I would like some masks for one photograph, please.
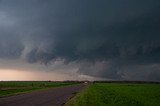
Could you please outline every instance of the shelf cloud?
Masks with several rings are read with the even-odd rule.
[[[150,1],[152,0],[141,0],[143,1],[135,0],[99,0],[101,1],[93,0],[68,0],[70,1],[62,0],[33,0],[13,0],[15,1],[7,0],[0,0],[0,61],[4,61],[8,64],[15,64],[14,61],[24,61],[19,65],[15,65],[14,68],[19,69],[23,68],[27,69],[29,65],[35,65],[33,69],[40,69],[39,66],[43,69],[48,70],[56,71],[60,73],[66,73],[74,76],[72,69],[75,70],[76,75],[86,75],[92,77],[94,77],[117,80],[137,80],[160,81],[160,8],[160,1],[158,0]],[[3,68],[12,68],[14,67],[0,65]]]

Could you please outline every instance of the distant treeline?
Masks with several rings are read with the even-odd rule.
[[[152,81],[93,81],[93,83],[149,83],[160,84],[160,82]]]
[[[75,80],[77,81],[73,80],[59,81],[54,81],[48,80],[50,81],[0,81],[1,82],[45,82],[43,83],[47,82],[58,83],[82,83],[86,82],[91,83],[149,83],[160,84],[160,82],[156,81],[90,81],[86,80],[82,81]]]
[[[71,80],[61,81],[53,81],[50,80],[46,81],[0,81],[1,82],[45,82],[43,83],[47,82],[58,83],[82,83],[87,81],[71,81],[73,80],[69,81]],[[89,82],[88,80],[87,82]]]

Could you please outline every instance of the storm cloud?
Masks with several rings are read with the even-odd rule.
[[[65,72],[66,66],[70,71],[70,67],[74,67],[77,74],[117,80],[147,80],[160,81],[160,9],[160,0],[99,0],[49,0],[10,0],[0,0],[0,58],[4,60],[25,60],[27,64],[39,64],[49,69],[59,61],[61,61],[60,67]]]

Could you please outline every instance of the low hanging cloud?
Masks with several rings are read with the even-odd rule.
[[[49,68],[55,65],[57,61],[62,61],[61,67],[66,66],[63,70],[65,73],[65,68],[74,67],[77,74],[116,80],[147,80],[160,81],[160,35],[160,13],[159,15],[160,7],[160,2],[157,0],[152,1],[150,0],[141,1],[135,0],[127,1],[129,0],[103,0],[99,1],[95,0],[75,0],[67,1],[49,0],[45,1],[41,0],[28,1],[24,0],[15,0],[14,2],[9,0],[1,0],[0,3],[0,53],[0,58],[6,60],[6,59],[11,60],[17,59],[26,61],[26,64],[40,64],[45,67]]]

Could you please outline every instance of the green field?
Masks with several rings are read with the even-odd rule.
[[[26,92],[30,92],[35,90],[39,90],[48,89],[53,87],[57,87],[71,85],[76,84],[78,83],[70,82],[59,82],[43,81],[1,81],[0,84],[0,97],[8,96],[22,93]]]
[[[65,104],[68,106],[160,106],[160,84],[131,84],[123,83],[125,84],[115,83],[93,83],[95,84],[91,84],[85,89],[75,97],[70,100],[70,101]]]

